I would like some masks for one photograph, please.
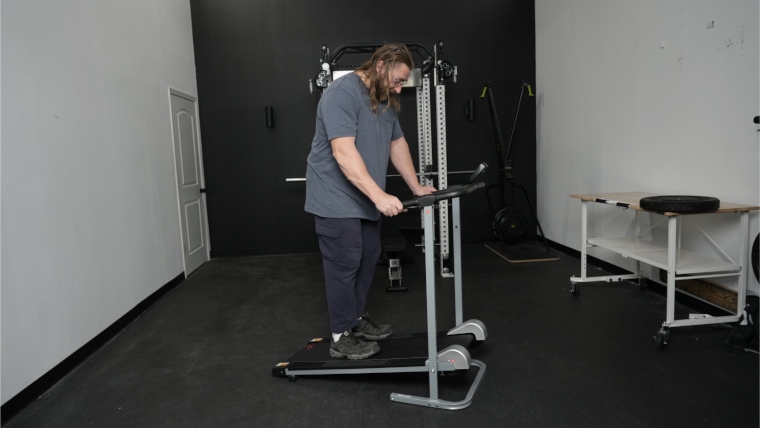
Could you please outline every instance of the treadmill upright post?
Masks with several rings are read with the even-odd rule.
[[[434,232],[433,218],[435,209],[433,204],[421,207],[424,221],[424,227],[426,279],[426,294],[427,312],[428,358],[426,365],[429,378],[429,398],[396,393],[391,393],[390,397],[392,401],[397,401],[417,405],[439,408],[440,404],[438,394],[438,362],[436,316],[435,293],[435,275]]]
[[[431,406],[437,407],[438,397],[438,377],[437,338],[436,315],[435,282],[435,275],[430,275],[431,272],[435,272],[435,262],[434,251],[430,251],[434,246],[434,239],[435,235],[433,223],[434,209],[434,204],[423,208],[425,220],[424,228],[425,232],[425,251],[426,275],[427,324],[428,328],[428,358],[427,365],[429,380],[429,386],[430,396],[427,403]]]
[[[453,239],[454,265],[455,299],[455,325],[460,326],[463,322],[463,291],[462,274],[461,243],[460,204],[459,198],[452,198],[452,217]]]

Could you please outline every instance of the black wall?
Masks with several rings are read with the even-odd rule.
[[[311,216],[303,211],[305,183],[285,183],[287,177],[304,177],[319,95],[309,93],[308,82],[319,70],[322,44],[333,50],[346,43],[398,41],[423,43],[432,53],[434,43],[442,39],[444,46],[442,57],[458,67],[458,83],[446,82],[448,170],[472,170],[482,160],[493,166],[485,178],[488,184],[499,183],[495,145],[487,103],[480,96],[487,81],[527,81],[534,85],[535,69],[534,1],[504,0],[460,1],[425,0],[397,3],[342,1],[320,2],[301,0],[191,0],[202,140],[212,257],[293,252],[318,250]],[[527,98],[521,111],[519,131],[515,145],[515,169],[521,182],[529,189],[535,205],[535,98]],[[484,191],[462,199],[463,240],[467,243],[479,243],[493,239],[489,209]],[[417,129],[414,89],[404,89],[401,122],[416,161]],[[504,133],[508,135],[517,101],[515,95],[496,93]],[[384,232],[398,225],[419,226],[419,214],[412,213],[384,221]],[[400,178],[390,178],[388,190],[403,199],[412,196]],[[468,122],[464,108],[469,100],[475,99],[476,119]],[[274,106],[274,128],[266,128],[264,106]],[[448,184],[460,183],[465,176],[451,176]],[[514,204],[528,210],[519,197]]]

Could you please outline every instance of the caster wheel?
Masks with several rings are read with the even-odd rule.
[[[644,291],[647,289],[647,285],[646,278],[642,278],[644,277],[640,278],[639,277],[638,284],[640,291]]]
[[[580,288],[578,284],[572,283],[572,287],[570,291],[573,296],[579,296],[580,294]]]
[[[659,350],[664,350],[668,343],[669,339],[669,331],[659,330],[655,338],[656,348]]]
[[[287,376],[288,381],[292,383],[297,381],[298,379],[298,377],[294,375],[291,375]]]

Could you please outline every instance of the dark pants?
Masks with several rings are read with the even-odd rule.
[[[380,222],[354,218],[327,218],[315,216],[315,225],[323,260],[328,306],[332,333],[341,333],[350,329],[357,325],[358,319],[364,312],[366,299],[381,253]]]

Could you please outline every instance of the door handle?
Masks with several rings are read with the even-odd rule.
[[[206,193],[206,189],[204,188],[200,188],[200,193]]]

